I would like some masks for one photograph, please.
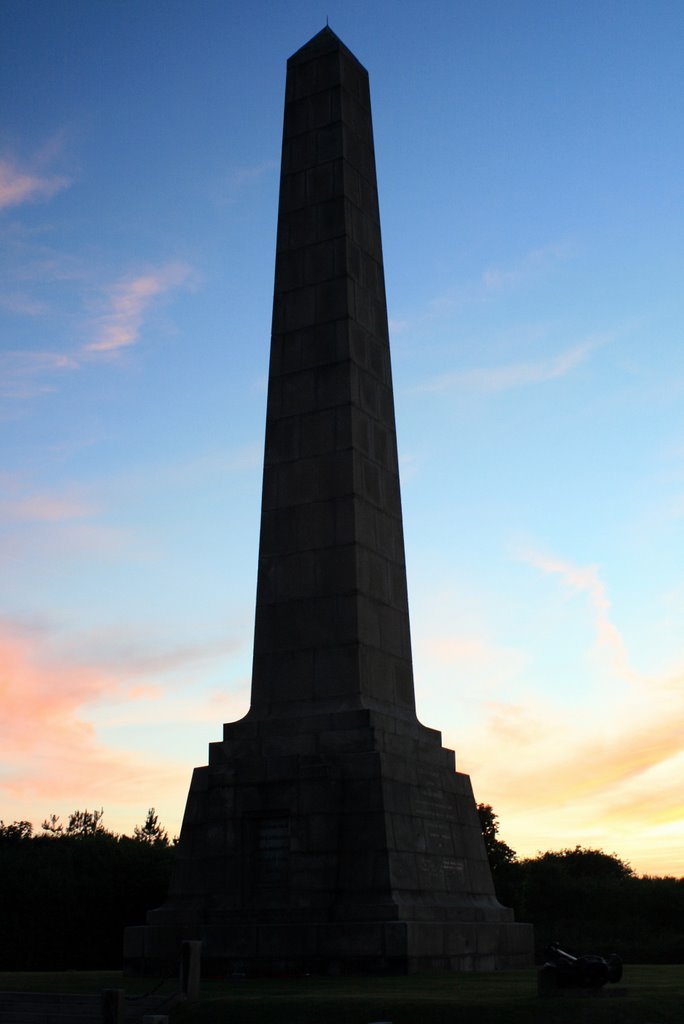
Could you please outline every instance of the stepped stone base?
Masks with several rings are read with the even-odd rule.
[[[205,940],[209,951],[203,960],[203,975],[208,976],[243,973],[253,976],[316,974],[407,974],[441,970],[464,971],[490,971],[531,967],[531,925],[511,923],[436,922],[344,922],[309,926],[263,925],[242,928],[218,926],[207,930]],[[126,930],[127,972],[153,975],[161,970],[180,948],[182,929],[140,926]]]
[[[487,970],[528,966],[532,963],[532,927],[512,922],[512,912],[499,904],[495,897],[469,777],[454,770],[454,753],[442,747],[440,734],[411,719],[371,709],[341,710],[274,718],[249,717],[225,727],[225,741],[211,745],[209,766],[195,770],[182,831],[175,881],[167,904],[149,913],[147,926],[126,929],[124,956],[128,971],[157,973],[177,961],[182,939],[202,940],[204,973],[409,972],[440,969]]]

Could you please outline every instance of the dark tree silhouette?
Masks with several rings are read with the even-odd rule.
[[[479,803],[477,809],[489,863],[494,876],[504,868],[517,860],[516,852],[502,840],[498,839],[498,818],[491,805]]]
[[[161,826],[154,807],[151,807],[148,811],[144,826],[140,826],[136,825],[134,829],[134,837],[137,841],[153,844],[168,846],[169,842],[168,831]]]
[[[6,825],[0,819],[0,840],[11,841],[15,841],[31,838],[33,831],[33,827],[31,823],[25,820],[17,821]]]
[[[104,815],[103,809],[91,811],[86,810],[83,811],[77,810],[70,815],[65,833],[68,836],[76,836],[80,837],[98,835],[109,834],[102,823],[102,819]]]
[[[145,922],[146,911],[165,902],[175,854],[155,813],[148,814],[146,838],[119,836],[104,828],[102,810],[76,811],[69,816],[66,830],[54,814],[44,820],[42,833],[34,836],[30,822],[0,823],[0,962],[5,970],[115,969],[121,965],[123,927]]]

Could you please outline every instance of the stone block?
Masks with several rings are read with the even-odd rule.
[[[324,54],[315,62],[315,83],[316,91],[329,90],[341,84],[342,80],[340,61],[337,54],[333,52],[332,53]]]
[[[317,284],[316,290],[315,317],[318,322],[323,322],[341,319],[349,315],[354,316],[354,304],[355,294],[350,280],[345,276],[341,276],[334,279],[325,280]]]
[[[389,604],[381,603],[379,607],[380,639],[380,645],[383,650],[391,654],[402,657],[410,657],[410,651],[408,631],[408,622],[404,611],[393,608]],[[386,592],[382,596],[386,599]]]
[[[377,554],[369,548],[358,547],[358,588],[372,599],[388,602],[390,598],[388,563],[387,559]]]
[[[376,378],[367,373],[359,373],[359,404],[361,409],[369,416],[376,419],[380,417],[380,386]]]
[[[275,282],[275,288],[278,293],[284,293],[301,287],[307,280],[304,271],[304,255],[307,249],[284,249],[277,253],[276,259]],[[284,330],[284,324],[281,318],[283,312],[279,309],[278,327]]]
[[[291,858],[289,878],[289,883],[292,889],[301,896],[315,891],[331,893],[335,891],[337,884],[337,856],[327,856],[324,851],[317,850],[313,853],[293,854]],[[306,904],[316,906],[319,901],[307,899]],[[323,900],[321,906],[329,905],[330,896],[327,900]]]
[[[282,153],[282,173],[291,174],[305,170],[317,161],[317,131],[310,130],[284,139]]]
[[[358,637],[361,643],[379,649],[381,644],[379,605],[364,594],[359,594],[357,600],[358,617],[357,622]],[[376,685],[373,690],[375,696],[380,680],[375,680]]]
[[[338,535],[338,523],[342,505],[339,501],[334,504],[323,501],[293,507],[292,511],[296,528],[295,533],[297,546],[303,549],[311,548],[317,549],[326,547],[343,541]]]
[[[284,417],[293,417],[303,414],[317,411],[316,394],[316,372],[311,369],[303,369],[286,375],[282,375],[279,382],[278,407],[278,420]],[[269,450],[269,465],[272,465]],[[267,427],[268,432],[270,429],[270,422]]]
[[[260,679],[263,673],[265,679],[274,691],[275,700],[304,700],[313,696],[314,688],[314,664],[315,654],[313,650],[305,648],[285,651],[279,650],[277,656],[260,656],[259,665],[255,665],[255,678]],[[241,752],[245,754],[244,747]]]
[[[358,656],[356,645],[350,643],[346,645],[333,645],[319,648],[316,652],[315,675],[315,691],[317,698],[321,700],[338,695],[351,692],[359,693],[359,673]]]
[[[280,191],[280,205],[283,213],[302,207],[307,204],[307,171],[299,171],[294,173],[281,176]]]
[[[292,99],[287,103],[284,122],[284,137],[288,139],[295,135],[304,133],[323,124],[331,123],[331,103],[332,95],[330,91],[306,95],[298,99]],[[339,93],[338,89],[338,105],[340,104]]]
[[[338,159],[329,161],[310,168],[306,172],[306,190],[307,198],[310,203],[315,204],[329,200],[344,194],[343,173],[343,161]]]
[[[253,925],[245,924],[228,924],[224,923],[220,925],[211,924],[206,927],[206,944],[212,952],[214,957],[246,957],[253,953],[256,947],[257,928]]]
[[[345,767],[346,771],[345,778],[350,782],[363,779],[377,779],[379,776],[379,756],[377,752],[364,753],[357,754],[349,760]]]
[[[410,815],[392,812],[391,817],[394,846],[397,851],[414,853],[426,851],[427,844],[423,825],[423,820]]]
[[[441,957],[445,954],[444,927],[441,923],[430,923],[410,922],[407,926],[407,944],[413,956],[420,957]]]
[[[286,924],[286,925],[271,924],[259,926],[257,934],[257,955],[269,957],[282,957],[285,951],[290,956],[312,957],[316,950],[316,937],[315,930],[305,925]]]
[[[282,319],[282,331],[287,332],[296,331],[314,324],[317,320],[317,289],[313,284],[293,289],[285,293],[279,305],[282,310],[284,306],[284,315]]]
[[[407,925],[405,922],[386,922],[383,930],[384,944],[384,951],[386,956],[390,958],[396,958],[406,956],[408,946]]]
[[[317,207],[308,205],[303,207],[288,211],[282,214],[279,220],[277,246],[278,251],[314,244],[318,239],[317,230]],[[277,300],[274,309],[274,331],[283,330],[276,316],[279,310],[279,304]]]
[[[370,922],[346,922],[342,923],[321,924],[318,929],[318,945],[319,953],[324,956],[359,957],[376,955],[382,948],[383,928],[381,924]]]
[[[297,251],[301,253],[303,278],[306,283],[316,285],[336,279],[345,277],[345,255],[342,240],[337,238],[333,238]],[[316,321],[317,325],[334,318],[329,316],[319,317],[317,305]],[[324,171],[330,165],[326,165],[320,172]]]
[[[300,436],[299,444],[302,457],[319,456],[336,449],[337,423],[336,411],[333,407],[309,413],[299,418]]]
[[[357,392],[358,384],[355,369],[348,361],[333,363],[317,368],[316,373],[316,394],[318,409],[324,409],[333,406],[349,405],[354,399]]]
[[[327,162],[338,160],[343,157],[343,132],[341,122],[338,122],[321,126],[316,132],[316,158],[319,164],[324,164]]]
[[[360,176],[361,200],[360,205],[364,212],[379,229],[380,220],[377,193],[368,177]],[[376,253],[375,257],[376,265],[380,264]]]
[[[301,365],[307,367],[322,366],[348,359],[349,349],[346,325],[344,321],[329,321],[322,324],[316,324],[314,328],[300,331],[301,355]]]
[[[346,811],[373,812],[384,812],[384,805],[382,789],[378,786],[372,786],[368,785],[367,779],[375,776],[375,770],[361,772],[357,778],[346,777],[344,783],[345,807]]]
[[[389,857],[390,879],[391,884],[394,888],[414,890],[419,886],[417,861],[415,853],[406,851],[392,851]]]
[[[197,767],[193,771],[190,788],[190,793],[194,795],[202,793],[207,790],[209,783],[209,772],[207,767]]]
[[[476,929],[471,922],[448,922],[444,924],[445,938],[445,945],[450,955],[454,956],[473,955],[476,951]]]
[[[347,206],[344,197],[335,197],[329,200],[316,204],[315,208],[315,233],[314,238],[307,237],[307,242],[302,244],[308,244],[313,241],[322,241],[327,239],[342,238],[345,233]]]
[[[369,146],[347,125],[343,123],[343,143],[345,159],[358,171],[361,177],[371,181],[375,179],[375,166]]]
[[[333,594],[349,593],[354,591],[358,588],[357,569],[354,546],[345,545],[320,550],[315,553],[315,584],[317,592],[322,596]]]
[[[359,752],[373,750],[375,746],[373,732],[367,728],[341,730],[333,729],[319,734],[319,749],[326,754],[333,754]]]
[[[318,553],[308,550],[298,552],[294,552],[273,560],[271,565],[270,584],[265,590],[265,600],[270,601],[290,600],[309,596],[313,592],[316,585]]]

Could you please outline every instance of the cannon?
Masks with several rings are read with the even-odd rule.
[[[562,949],[558,943],[552,943],[545,951],[545,962],[541,969],[539,978],[541,990],[554,987],[563,988],[578,988],[597,989],[608,983],[616,983],[621,979],[623,967],[621,958],[614,952],[605,957],[594,954],[585,954],[575,956]]]

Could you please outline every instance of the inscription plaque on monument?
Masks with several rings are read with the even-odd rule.
[[[148,914],[148,924],[125,932],[125,960],[129,970],[157,971],[174,962],[182,939],[202,940],[203,963],[211,971],[405,971],[527,966],[532,961],[532,932],[496,901],[469,778],[455,770],[454,754],[416,718],[389,343],[368,78],[365,69],[327,26],[288,60],[280,187],[259,554],[251,706],[245,719],[224,726],[223,739],[210,745],[209,763],[193,774],[177,855],[176,875],[166,904]]]

